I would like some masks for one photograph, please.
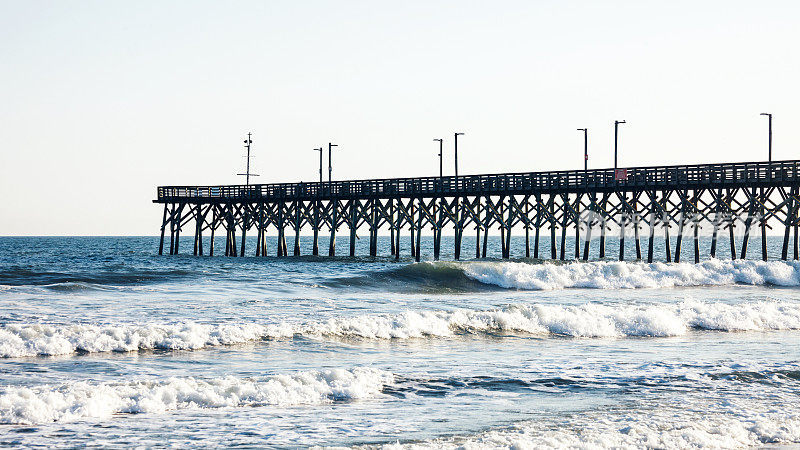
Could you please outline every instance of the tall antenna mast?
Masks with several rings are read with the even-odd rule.
[[[240,173],[236,175],[241,176],[246,176],[246,185],[249,185],[249,179],[251,176],[255,177],[260,175],[250,173],[250,148],[253,141],[251,139],[251,134],[252,133],[248,132],[247,138],[244,142],[247,152],[246,156],[247,160],[246,167],[246,173]]]

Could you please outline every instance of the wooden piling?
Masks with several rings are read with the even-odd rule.
[[[320,222],[319,211],[320,207],[319,202],[315,201],[314,204],[314,212],[313,216],[314,224],[313,222],[312,253],[313,256],[319,256],[319,238]]]
[[[566,245],[566,237],[569,214],[569,200],[567,195],[562,195],[562,217],[561,232],[560,255],[560,260],[563,261],[565,260]]]
[[[394,199],[389,199],[389,206],[390,216],[388,222],[390,226],[390,255],[395,256],[398,252],[395,241],[395,236],[396,228],[395,219]]]
[[[684,227],[685,217],[684,218],[685,210],[685,204],[686,203],[682,202],[682,209],[680,213],[680,217],[678,227],[678,234],[676,238],[676,244],[674,256],[675,262],[678,263],[680,262],[682,251],[681,245],[684,231]]]
[[[648,253],[647,262],[649,263],[653,263],[654,243],[654,237],[656,217],[655,208],[656,206],[654,202],[651,206],[649,225]]]
[[[415,247],[416,245],[415,256],[415,261],[419,263],[421,256],[421,241],[422,219],[423,215],[421,210],[422,204],[422,199],[418,199],[419,208],[418,206],[417,221],[416,236],[416,240]]]
[[[158,255],[163,255],[164,241],[165,232],[168,208],[167,202],[164,205],[163,211],[162,224],[160,230],[160,241],[159,246]]]
[[[337,216],[338,208],[338,200],[334,199],[330,201],[331,205],[331,217],[330,228],[329,251],[329,256],[334,257],[336,253],[336,231],[338,227],[338,220]]]
[[[620,226],[619,249],[619,256],[618,261],[624,261],[625,241],[625,232],[626,216],[626,212],[624,208],[620,208]],[[625,197],[623,197],[623,201],[627,201]]]
[[[537,259],[539,258],[539,248],[540,232],[542,211],[541,210],[541,196],[536,194],[536,221],[535,225],[534,248],[534,258]]]
[[[352,200],[350,203],[350,210],[349,229],[350,233],[349,248],[349,257],[355,257],[355,251],[357,235],[357,228],[356,205],[356,201]]]

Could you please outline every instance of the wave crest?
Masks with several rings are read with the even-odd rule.
[[[534,304],[519,304],[491,310],[409,311],[398,314],[340,317],[318,322],[263,325],[254,323],[229,323],[213,325],[191,323],[171,324],[66,325],[16,324],[0,327],[0,357],[13,357],[68,354],[75,352],[122,352],[153,349],[190,350],[262,340],[301,337],[320,339],[402,339],[449,337],[466,334],[489,335],[516,333],[592,338],[637,336],[648,337],[661,337],[682,335],[692,330],[741,331],[800,330],[800,304],[785,302],[761,302],[734,304],[685,301],[674,304],[605,305],[592,303],[574,306]]]
[[[749,261],[745,260],[729,261],[714,259],[695,264],[689,263],[596,262],[557,264],[552,263],[532,264],[517,262],[479,262],[458,264],[467,276],[479,282],[506,288],[539,290],[548,290],[572,288],[617,289],[723,285],[741,284],[758,285],[800,286],[800,263],[779,261]],[[440,263],[427,263],[434,266]]]
[[[144,381],[116,384],[92,384],[81,382],[55,387],[8,387],[0,391],[0,423],[13,424],[29,424],[70,421],[88,418],[103,418],[122,413],[162,413],[167,411],[191,408],[220,408],[225,407],[314,405],[375,397],[385,386],[393,384],[392,373],[370,368],[352,368],[302,372],[291,375],[278,375],[264,378],[244,379],[231,376],[206,380],[191,378],[172,378],[162,381]]]

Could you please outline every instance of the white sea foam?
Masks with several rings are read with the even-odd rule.
[[[228,377],[205,380],[190,377],[111,384],[94,384],[78,382],[56,387],[12,387],[0,388],[0,423],[13,424],[31,424],[70,421],[87,418],[105,418],[122,413],[162,413],[173,410],[192,408],[218,408],[227,407],[317,405],[335,401],[371,398],[379,394],[383,387],[393,383],[393,374],[376,369],[359,367],[347,370],[343,369],[301,372],[297,374],[248,379]]]
[[[507,288],[539,290],[549,290],[571,288],[615,289],[626,288],[658,288],[682,286],[703,286],[736,284],[794,286],[800,286],[800,262],[728,260],[713,259],[696,264],[688,263],[596,262],[557,264],[552,263],[532,264],[517,262],[480,262],[456,264],[468,277],[480,282]],[[426,263],[434,265],[455,263]]]
[[[257,324],[240,324],[234,323],[214,325],[191,323],[183,324],[156,324],[134,325],[130,324],[108,325],[55,325],[33,324],[9,324],[0,328],[0,356],[9,357],[68,354],[76,351],[89,352],[120,352],[150,349],[192,350],[212,346],[236,344],[261,339],[270,335],[280,337],[280,328],[273,327],[271,332],[266,326]]]
[[[385,449],[397,450],[450,449],[538,449],[561,448],[590,449],[633,449],[648,448],[671,449],[700,448],[726,449],[730,448],[761,447],[767,444],[779,446],[800,443],[800,414],[788,401],[784,410],[753,405],[747,407],[738,402],[722,401],[700,413],[684,408],[666,407],[624,411],[593,411],[554,422],[545,421],[523,422],[512,427],[490,430],[476,435],[451,437],[419,442],[385,445]]]
[[[75,352],[121,352],[152,349],[191,350],[268,339],[278,339],[299,336],[321,339],[405,339],[455,336],[459,334],[518,333],[580,337],[671,336],[682,335],[693,329],[728,331],[800,330],[800,304],[785,302],[760,302],[733,304],[686,301],[673,304],[612,305],[590,304],[575,306],[553,305],[514,305],[492,310],[412,311],[390,315],[367,315],[333,318],[326,321],[303,323],[282,323],[274,325],[228,323],[216,325],[194,324],[105,325],[68,325],[12,324],[0,328],[0,357],[6,357],[67,354]]]

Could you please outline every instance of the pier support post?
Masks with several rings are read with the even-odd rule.
[[[475,221],[476,233],[476,242],[475,246],[476,250],[476,259],[480,259],[481,255],[481,245],[480,241],[481,237],[481,226],[480,219],[482,203],[480,195],[476,199]]]
[[[550,255],[551,260],[557,260],[556,235],[558,222],[555,216],[555,196],[551,194],[548,204],[549,212],[548,224],[550,225],[550,248],[551,250]]]
[[[684,232],[685,212],[685,200],[682,199],[682,203],[679,222],[678,227],[678,234],[676,238],[676,245],[674,257],[676,263],[679,263],[681,258],[681,248],[682,240]]]
[[[486,200],[484,221],[483,232],[483,246],[481,251],[483,259],[487,258],[488,240],[490,229],[490,219],[489,206],[491,199],[487,196]]]
[[[710,252],[710,258],[716,258],[716,253],[718,234],[719,223],[720,223],[719,217],[720,215],[719,210],[716,210],[713,222],[712,237]]]
[[[639,194],[634,194],[633,203],[634,201],[633,215],[634,229],[634,233],[636,256],[636,260],[639,261],[642,259],[641,247],[640,234],[640,216],[638,212]]]
[[[498,212],[499,212],[498,223],[499,233],[501,248],[501,258],[505,260],[505,251],[506,247],[505,236],[505,230],[504,207],[504,197],[501,197],[499,201]]]
[[[295,201],[295,217],[294,224],[295,234],[293,254],[295,256],[300,256],[300,243],[301,219],[300,215],[301,205],[301,201]]]
[[[392,236],[395,241],[394,244],[395,251],[394,256],[396,261],[399,261],[400,258],[401,248],[400,240],[402,228],[401,215],[399,210],[396,217],[393,214],[393,219],[395,222],[396,235]]]
[[[569,201],[568,194],[564,194],[562,197],[562,219],[561,232],[560,255],[560,260],[563,261],[565,260],[566,245],[566,238],[567,228],[569,216]]]
[[[320,204],[318,201],[314,201],[314,220],[313,229],[312,256],[319,256],[319,247],[318,243],[319,239],[320,223],[320,219],[319,214]]]
[[[511,202],[514,201],[514,196],[509,197],[509,202],[506,227],[505,230],[506,235],[505,240],[505,259],[510,259],[511,238],[511,234],[514,221],[514,208],[512,208]]]
[[[441,237],[441,229],[443,214],[443,208],[442,201],[440,198],[438,208],[435,201],[431,203],[433,222],[432,226],[433,238],[433,244],[434,260],[439,260],[440,253]]]
[[[671,225],[669,217],[667,216],[664,221],[664,232],[665,250],[666,262],[672,262],[671,251],[671,245],[670,241],[669,230]]]
[[[378,224],[378,217],[377,208],[378,200],[376,199],[371,202],[371,211],[370,218],[371,216],[370,231],[370,257],[377,257],[377,246]]]
[[[797,205],[795,200],[796,196],[796,187],[792,187],[789,192],[789,196],[785,218],[785,227],[783,244],[781,257],[784,261],[788,259],[788,251],[790,231],[795,220],[796,210]]]
[[[228,217],[227,238],[229,250],[226,252],[226,256],[235,257],[237,256],[236,235],[236,229],[235,220],[232,211],[228,210]],[[232,206],[229,207],[232,209]]]
[[[526,208],[525,215],[526,219],[525,224],[525,257],[530,259],[530,200],[529,195],[525,197]]]
[[[355,256],[355,251],[357,235],[357,216],[356,205],[357,201],[355,199],[350,201],[350,216],[349,225],[350,231],[349,254],[350,258]]]
[[[336,232],[338,225],[338,220],[337,216],[338,210],[338,200],[334,199],[330,201],[331,211],[330,237],[329,244],[329,257],[334,257],[336,252]]]
[[[201,205],[197,204],[195,211],[195,232],[193,250],[193,256],[203,255],[202,246],[202,229],[203,221]]]
[[[263,203],[259,205],[259,221],[258,225],[260,233],[260,237],[256,247],[258,247],[257,252],[262,258],[268,256],[267,249],[267,232],[266,219],[264,209],[265,205]]]
[[[212,205],[212,220],[210,229],[209,252],[209,256],[212,257],[214,256],[215,238],[215,231],[218,223],[217,210],[216,205]]]
[[[647,263],[653,263],[654,243],[654,237],[656,217],[655,208],[655,204],[651,203],[650,208],[649,233],[648,248],[648,252]],[[655,199],[655,193],[652,198]]]
[[[417,214],[416,237],[416,241],[415,246],[416,244],[415,258],[416,262],[419,262],[421,257],[421,246],[422,212],[422,200],[421,197],[418,201],[419,205]]]
[[[576,197],[574,211],[575,240],[574,251],[574,259],[579,261],[580,257],[580,223],[581,201],[581,194],[579,193]]]
[[[162,223],[160,230],[160,241],[159,246],[158,255],[163,255],[164,239],[166,224],[166,220],[168,208],[167,203],[165,203],[163,212]]]
[[[605,248],[607,220],[606,207],[608,194],[604,193],[601,203],[602,214],[601,221],[601,232],[599,252],[599,258],[602,259],[605,257]]]
[[[745,230],[744,232],[742,246],[741,250],[740,259],[746,259],[746,255],[749,238],[749,234],[751,222],[750,216],[748,216],[745,221]]]
[[[249,224],[249,217],[246,208],[248,206],[244,205],[245,210],[242,221],[242,236],[240,257],[245,257],[246,239],[246,232],[248,228]]]
[[[481,236],[480,224],[476,223],[475,230],[476,228],[476,259],[480,259],[481,255],[481,246],[480,242]]]
[[[411,257],[414,258],[416,257],[415,229],[416,223],[415,216],[414,199],[410,199],[410,220],[409,224],[410,232],[410,237]]]
[[[594,218],[594,211],[591,209],[587,215],[586,222],[586,234],[584,246],[583,260],[587,262],[589,255],[590,245],[591,239],[592,229]]]
[[[735,216],[731,212],[730,217],[730,223],[728,228],[729,230],[729,240],[731,256],[731,260],[735,260],[737,252],[736,253],[735,237],[734,233],[735,221]]]
[[[800,248],[798,248],[798,224],[797,226],[798,209],[800,209],[800,204],[797,199],[798,193],[798,188],[796,187],[792,189],[792,199],[793,206],[791,220],[790,224],[793,229],[793,259],[798,260],[798,255]]]
[[[766,213],[764,205],[766,201],[766,199],[763,188],[761,188],[760,205],[760,212],[761,218],[760,222],[761,234],[761,245],[762,261],[767,261],[768,258],[767,249],[766,216],[767,218]]]
[[[620,207],[620,226],[619,249],[619,256],[618,261],[624,261],[625,239],[626,212],[624,204],[626,197],[622,196],[623,203]]]
[[[283,241],[284,243],[285,225],[283,212],[283,206],[282,202],[277,204],[278,212],[278,220],[277,227],[278,231],[277,242],[277,248],[276,253],[278,257],[287,256],[284,250]]]
[[[174,251],[175,255],[179,254],[179,240],[182,223],[182,210],[184,206],[183,204],[178,207],[176,218],[175,236]]]
[[[457,197],[454,202],[455,206],[454,217],[455,217],[454,228],[454,260],[460,260],[463,234],[465,223],[465,210],[469,205],[468,199],[466,198]]]
[[[718,232],[720,221],[720,216],[722,197],[722,189],[718,189],[716,197],[714,200],[714,205],[715,213],[713,222],[712,237],[710,252],[710,258],[716,258],[717,241],[718,237]]]
[[[534,250],[533,257],[538,260],[539,256],[539,243],[540,239],[541,217],[542,213],[541,208],[541,197],[538,193],[535,197],[537,203],[536,206],[536,221],[535,225],[534,246]]]
[[[395,241],[395,236],[396,226],[395,219],[394,199],[389,199],[389,210],[390,240],[390,255],[395,256],[398,251]]]
[[[753,188],[752,195],[748,197],[749,202],[748,215],[745,221],[745,228],[743,237],[743,241],[741,251],[740,259],[746,259],[747,245],[748,247],[750,229],[755,208],[755,188]]]

